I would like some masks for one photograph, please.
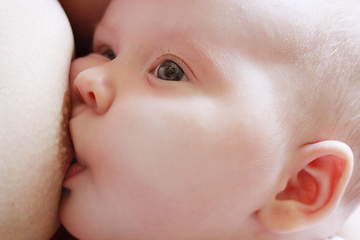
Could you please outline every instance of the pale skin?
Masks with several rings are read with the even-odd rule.
[[[70,63],[73,55],[74,47],[73,38],[69,22],[63,10],[58,2],[54,0],[39,0],[33,1],[11,0],[1,1],[0,12],[0,114],[1,121],[0,126],[0,230],[0,239],[50,239],[60,225],[58,210],[63,180],[65,172],[73,157],[68,130],[68,121],[70,113],[70,100],[68,90],[68,76]],[[91,19],[92,23],[97,20]]]
[[[360,239],[359,222],[360,224],[360,206],[359,206],[356,211],[354,211],[350,217],[346,222],[344,225],[343,229],[339,232],[339,235],[348,240],[355,240]]]
[[[0,224],[3,239],[28,239],[33,237],[35,239],[48,239],[52,232],[56,230],[58,223],[56,216],[57,197],[59,192],[59,184],[62,180],[57,174],[63,175],[63,170],[61,170],[50,177],[42,175],[44,172],[38,172],[36,166],[44,166],[44,162],[53,166],[48,167],[50,173],[54,171],[62,160],[50,162],[46,161],[60,151],[58,148],[59,137],[54,137],[49,141],[49,134],[43,130],[43,122],[49,122],[49,116],[55,118],[54,124],[57,125],[50,127],[50,132],[64,131],[62,126],[60,131],[57,123],[62,122],[64,116],[62,112],[63,108],[53,107],[65,101],[62,95],[65,91],[65,87],[62,84],[64,77],[57,78],[57,71],[61,76],[66,70],[64,68],[64,61],[68,61],[71,47],[72,43],[64,38],[68,32],[67,28],[63,29],[58,23],[51,21],[51,23],[57,23],[50,27],[44,23],[49,21],[49,16],[61,16],[56,20],[63,19],[62,23],[68,22],[62,15],[60,8],[49,1],[47,2],[43,1],[31,3],[34,7],[30,12],[28,7],[22,1],[20,6],[17,1],[9,1],[3,3],[1,12],[20,13],[12,16],[3,14],[1,22],[15,21],[14,16],[21,24],[26,23],[29,17],[39,16],[39,8],[49,6],[48,11],[52,14],[46,16],[40,15],[44,22],[32,25],[36,31],[35,25],[42,30],[27,33],[26,39],[18,39],[18,31],[15,31],[17,24],[13,24],[2,26],[2,33],[10,38],[0,38],[2,42],[1,55],[3,71],[6,75],[2,75],[1,82],[7,88],[3,88],[1,96],[7,99],[1,102],[11,103],[12,104],[2,105],[3,114],[12,113],[1,119],[9,119],[4,121],[1,126],[1,132],[12,132],[8,135],[2,135],[1,145],[2,160],[6,160],[11,159],[11,164],[9,161],[5,162],[5,168],[0,169],[2,178],[1,190],[6,192],[1,199],[2,212],[1,219],[6,222]],[[20,119],[12,114],[16,113],[10,110],[13,108],[26,107],[27,111],[33,100],[37,106],[39,102],[48,103],[52,107],[39,108],[32,112],[26,112],[27,119],[33,119],[35,114],[38,121],[44,114],[48,114],[47,120],[38,122],[30,126],[25,126],[28,121],[25,121],[17,126],[23,126],[19,128],[16,135],[9,126],[14,123],[7,124],[10,119]],[[32,72],[27,71],[30,63],[46,68],[48,60],[48,56],[56,63],[53,69],[48,68],[51,73],[51,78],[54,82],[47,86],[45,92],[51,90],[55,92],[50,100],[47,94],[39,96],[37,93],[44,88],[25,89],[34,83],[38,88],[40,84],[44,84],[38,79],[45,79],[48,73],[45,71],[39,71],[36,75]],[[44,47],[51,44],[50,49],[60,47],[62,50],[60,55],[56,52],[32,52],[35,42],[30,36],[40,36],[44,43]],[[24,135],[27,131],[31,130],[41,122],[41,131],[32,136],[33,141],[29,141],[19,149],[19,141],[25,141]],[[45,34],[44,36],[44,27],[47,29],[56,29],[61,38],[54,39]],[[29,157],[27,150],[31,148],[35,149],[40,147],[53,150],[48,150],[41,154],[37,154],[37,158],[33,155],[35,151],[31,151],[32,157]],[[21,56],[26,63],[26,67],[20,62],[13,63],[8,60],[17,56]],[[22,171],[19,163],[21,158],[23,158],[23,163],[32,165],[26,171]],[[25,105],[19,97],[25,94],[33,96],[28,98]],[[33,183],[28,182],[36,178],[36,186],[30,194],[29,187],[34,187]],[[21,195],[13,194],[14,190],[22,193]],[[15,87],[20,91],[13,95]],[[15,146],[17,147],[16,151],[9,151]],[[24,56],[24,52],[28,53],[33,56]],[[26,75],[26,81],[19,81]],[[28,197],[26,201],[22,201],[23,196]],[[24,27],[18,29],[23,34]],[[7,78],[7,74],[11,75],[11,81]],[[8,206],[17,206],[16,210]],[[19,45],[27,49],[25,50],[20,49]],[[9,95],[2,95],[7,90]],[[9,144],[8,140],[15,140]],[[57,84],[62,85],[56,89]],[[42,176],[33,177],[38,174]],[[17,38],[17,42],[12,41]],[[64,53],[64,58],[60,57]],[[357,224],[353,226],[357,229]],[[14,79],[20,80],[14,82]],[[11,52],[7,51],[11,48]],[[12,70],[16,67],[16,71]],[[22,149],[26,151],[18,151]],[[47,138],[45,142],[44,137]]]
[[[337,233],[346,217],[339,204],[352,173],[354,159],[352,151],[347,144],[336,139],[336,132],[315,132],[319,135],[303,133],[292,139],[295,121],[286,121],[284,111],[288,105],[299,107],[296,91],[298,82],[304,90],[303,98],[311,98],[312,70],[299,68],[303,55],[312,49],[305,44],[314,40],[306,32],[315,28],[326,14],[322,9],[332,4],[325,1],[302,1],[300,7],[297,1],[280,1],[276,4],[265,1],[142,1],[138,0],[128,1],[113,0],[97,28],[94,36],[93,53],[73,61],[70,73],[70,84],[73,102],[73,109],[70,129],[78,162],[71,165],[63,186],[70,190],[64,197],[60,210],[60,217],[65,227],[76,237],[83,239],[257,239],[290,239],[294,240],[325,239]]]
[[[68,89],[67,81],[68,71],[73,49],[71,29],[66,17],[57,1],[41,0],[36,1],[6,0],[1,2],[0,11],[0,26],[0,63],[1,67],[0,82],[0,112],[1,118],[0,133],[0,234],[2,239],[49,239],[56,230],[59,224],[57,209],[61,192],[61,183],[66,169],[71,159],[71,149],[67,132],[67,119],[69,115],[69,98],[65,96]]]

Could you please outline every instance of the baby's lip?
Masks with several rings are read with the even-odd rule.
[[[86,167],[86,164],[84,163],[83,162],[81,159],[76,156],[73,161],[74,162],[76,162],[81,165],[85,167]]]
[[[78,161],[76,160],[78,159],[74,159],[70,166],[69,167],[66,173],[64,179],[63,184],[66,188],[66,182],[70,179],[74,177],[87,168],[84,164]]]

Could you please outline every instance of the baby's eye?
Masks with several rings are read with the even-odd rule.
[[[167,61],[162,62],[156,69],[154,73],[159,79],[170,81],[184,81],[188,80],[188,79],[184,72],[179,65],[174,62],[170,60],[165,60]]]
[[[114,50],[108,49],[103,53],[102,54],[102,55],[111,60],[115,59],[116,58],[116,54],[112,51]]]

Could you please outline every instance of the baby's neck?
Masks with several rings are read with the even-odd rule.
[[[356,211],[355,211],[345,223],[344,226],[338,235],[342,237],[347,240],[359,240],[360,238],[360,232],[359,228],[360,218],[360,207],[359,205]]]

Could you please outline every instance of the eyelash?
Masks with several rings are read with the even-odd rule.
[[[164,50],[159,53],[159,57],[157,57],[153,64],[150,72],[151,72],[154,74],[156,70],[160,65],[166,61],[171,61],[177,64],[183,71],[186,76],[187,76],[188,80],[194,76],[193,72],[191,70],[186,63],[182,61],[180,57],[170,51],[170,49],[166,49],[164,52]]]
[[[116,58],[116,54],[114,52],[111,48],[106,48],[105,51],[102,52],[102,55],[107,58],[111,60],[115,59]],[[108,54],[108,56],[105,55]]]
[[[169,81],[188,81],[188,78],[186,74],[182,68],[175,62],[171,60],[165,60],[158,65],[154,72],[154,75],[158,78],[162,80]]]
[[[156,58],[154,62],[155,67],[152,68],[150,72],[156,77],[159,78],[155,75],[161,65],[167,61],[169,61],[173,62],[178,66],[180,67],[184,74],[186,78],[186,80],[189,80],[189,67],[178,57],[174,54],[168,49],[165,51],[160,52],[160,57]],[[104,47],[102,48],[103,50],[99,52],[105,57],[111,60],[115,59],[116,55],[113,50],[109,47]],[[190,76],[192,75],[192,71],[190,69]],[[164,81],[166,80],[162,79],[160,79]]]

